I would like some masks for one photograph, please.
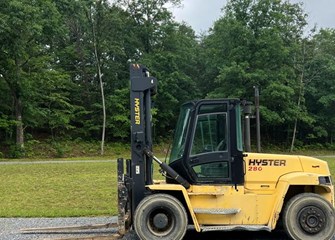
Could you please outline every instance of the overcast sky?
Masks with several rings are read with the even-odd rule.
[[[225,5],[227,1],[225,0],[182,0],[183,7],[177,9],[173,9],[174,16],[177,21],[183,21],[187,23],[198,33],[201,33],[202,31],[206,31],[213,25],[214,21],[218,19],[222,14],[221,10]],[[294,3],[303,2],[303,7],[306,13],[309,15],[308,20],[309,25],[308,28],[311,29],[316,24],[318,28],[335,28],[335,0],[289,0]]]

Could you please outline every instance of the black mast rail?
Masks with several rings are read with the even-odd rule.
[[[147,68],[138,64],[132,64],[130,67],[130,77],[131,89],[130,93],[131,109],[131,166],[130,171],[131,183],[131,210],[133,214],[137,206],[141,200],[145,197],[146,191],[145,186],[153,183],[152,174],[152,159],[143,153],[144,149],[150,149],[152,152],[152,135],[151,97],[156,94],[157,84],[156,78],[150,76]]]

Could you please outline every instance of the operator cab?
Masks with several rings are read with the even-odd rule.
[[[220,100],[202,100],[186,103],[182,106],[177,124],[169,162],[169,166],[177,172],[191,184],[223,184],[240,185],[244,183],[243,154],[241,126],[240,107],[241,102],[237,99],[222,99]],[[174,183],[174,180],[167,178],[167,183]]]

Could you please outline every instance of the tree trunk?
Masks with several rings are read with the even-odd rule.
[[[298,121],[296,117],[294,124],[293,132],[292,137],[291,146],[290,148],[290,152],[293,152],[295,141],[296,138],[297,124]]]
[[[22,117],[22,103],[20,97],[15,97],[15,115],[17,124],[16,125],[16,145],[21,149],[25,148],[24,147],[24,133]]]
[[[103,123],[101,141],[101,155],[104,155],[104,146],[105,138],[106,118],[106,113],[105,100],[103,83],[102,78],[101,67],[99,58],[98,54],[97,45],[96,32],[93,18],[92,13],[90,15],[92,27],[92,32],[94,49],[94,53],[97,70],[97,73],[100,85],[101,96],[102,100],[103,116]]]
[[[101,96],[102,100],[103,116],[103,125],[102,129],[101,146],[101,155],[104,155],[104,146],[105,138],[106,120],[106,112],[105,101],[104,90],[102,78],[100,63],[99,64],[97,53],[96,46],[95,48],[95,52],[97,63],[98,72],[98,76],[100,84]]]
[[[17,122],[16,125],[16,144],[19,149],[22,150],[24,149],[24,133],[22,117],[22,105],[21,94],[21,90],[18,86],[18,88],[11,88],[12,93],[14,98],[15,116]],[[16,69],[16,82],[18,83],[20,79],[20,62],[16,57],[15,61]]]
[[[303,83],[304,76],[304,72],[302,72],[300,76],[300,84],[298,100],[297,104],[298,108],[299,111],[301,103],[301,102],[303,95],[304,81]],[[291,143],[290,152],[292,152],[293,151],[296,137],[297,127],[298,121],[298,117],[296,117],[295,120],[293,130],[292,139]]]
[[[301,68],[299,69],[299,65],[295,66],[295,68],[301,72],[300,77],[299,85],[300,83],[299,90],[298,100],[297,104],[298,110],[299,112],[301,108],[301,103],[303,99],[304,95],[304,89],[306,84],[305,75],[305,65],[306,59],[305,61],[306,53],[306,47],[304,41],[302,44],[302,55]],[[292,152],[294,148],[296,138],[296,134],[298,126],[298,116],[296,116],[294,123],[292,138],[290,150],[290,152]]]

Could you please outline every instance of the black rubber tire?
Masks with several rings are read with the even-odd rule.
[[[313,240],[317,239],[322,240],[329,240],[334,236],[335,232],[335,221],[334,208],[330,203],[320,196],[316,194],[312,193],[303,193],[295,196],[289,200],[285,206],[283,213],[283,225],[285,230],[289,237],[295,240]]]
[[[174,197],[170,195],[166,194],[153,194],[143,199],[139,204],[136,210],[134,218],[134,224],[135,230],[139,238],[143,240],[179,240],[183,239],[187,229],[187,215],[185,210],[182,204]],[[160,216],[164,226],[159,227],[153,222]],[[160,221],[157,222],[161,223]]]

